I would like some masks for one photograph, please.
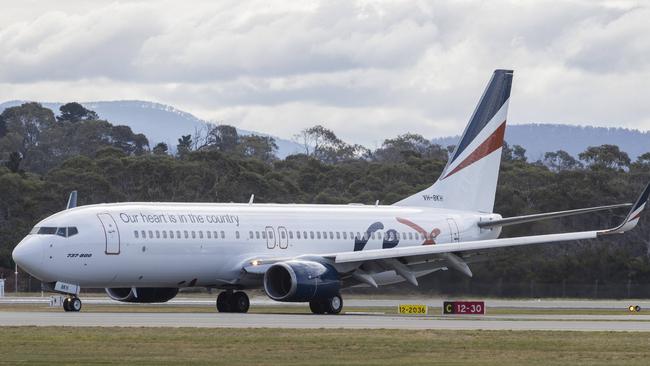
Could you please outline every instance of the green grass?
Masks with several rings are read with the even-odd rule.
[[[459,331],[341,330],[232,329],[158,328],[76,328],[36,327],[3,327],[0,332],[0,364],[15,365],[87,365],[91,364],[152,365],[171,364],[242,365],[344,365],[523,365],[647,365],[650,358],[650,333],[497,331]]]

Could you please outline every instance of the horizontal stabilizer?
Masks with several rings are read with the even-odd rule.
[[[563,217],[576,215],[593,212],[628,207],[633,205],[630,203],[623,203],[625,204],[620,204],[594,207],[570,210],[546,213],[536,214],[521,216],[511,217],[498,220],[479,222],[478,226],[482,228],[487,228],[500,227],[525,223]]]

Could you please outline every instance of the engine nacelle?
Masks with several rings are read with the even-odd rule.
[[[329,298],[339,293],[340,287],[340,279],[339,274],[333,266],[313,261],[296,261],[277,262],[269,267],[264,276],[264,287],[267,294],[272,300],[287,302],[306,302],[318,298]]]
[[[135,303],[155,303],[166,302],[174,298],[177,294],[179,290],[178,288],[106,288],[105,290],[110,298],[117,301]]]

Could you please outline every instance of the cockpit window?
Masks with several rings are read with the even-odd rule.
[[[57,228],[55,227],[42,227],[38,230],[37,234],[42,235],[52,235],[56,234],[57,230]]]
[[[78,229],[75,227],[34,227],[30,233],[30,234],[45,235],[57,235],[63,237],[69,237],[78,234]]]

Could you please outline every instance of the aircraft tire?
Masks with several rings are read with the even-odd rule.
[[[310,311],[311,310],[313,314],[322,314],[326,313],[326,303],[321,299],[315,299],[309,302]]]
[[[243,313],[247,313],[249,309],[250,305],[250,301],[246,293],[241,291],[233,293],[230,299],[230,307],[232,312]]]
[[[81,310],[82,304],[81,300],[77,297],[73,297],[75,298],[71,298],[69,302],[69,307],[70,311],[74,312],[78,312]]]
[[[67,297],[63,300],[63,308],[65,312],[67,312],[71,311],[70,304],[70,299],[71,298]]]
[[[338,314],[340,313],[343,307],[343,301],[341,296],[337,294],[337,295],[327,299],[324,304],[326,308],[326,312],[333,315]]]
[[[218,312],[227,313],[227,312],[231,312],[231,301],[232,293],[227,291],[223,291],[219,293],[219,294],[216,301],[216,305]]]

